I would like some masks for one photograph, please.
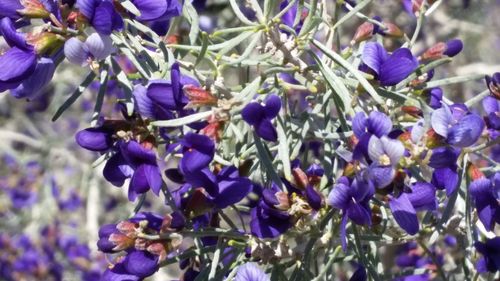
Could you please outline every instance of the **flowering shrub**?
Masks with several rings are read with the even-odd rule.
[[[19,99],[30,99],[24,114],[36,123],[36,112],[54,112],[51,125],[26,127],[24,133],[2,132],[11,145],[5,150],[0,185],[2,204],[0,275],[6,280],[142,280],[154,275],[167,281],[160,271],[167,267],[170,280],[233,280],[237,281],[298,280],[475,280],[495,277],[500,268],[500,238],[496,236],[496,224],[500,222],[500,72],[449,77],[439,71],[467,47],[457,38],[426,46],[418,45],[424,23],[446,1],[416,0],[400,1],[408,18],[416,23],[412,33],[379,15],[367,16],[363,11],[371,1],[265,0],[231,1],[125,0],[4,0],[0,2],[0,33],[8,46],[0,57],[0,89]],[[444,86],[482,79],[482,91],[464,103],[454,102]],[[67,88],[51,90],[51,85],[59,83],[58,73],[70,70],[88,74],[74,92],[64,97]],[[49,107],[49,93],[55,96]],[[37,153],[23,154],[33,148]]]

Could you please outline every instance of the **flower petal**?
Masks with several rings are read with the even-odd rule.
[[[89,150],[94,151],[103,151],[111,148],[113,143],[110,132],[103,128],[97,127],[99,128],[88,128],[80,131],[76,134],[75,138],[77,143],[82,147]]]
[[[264,139],[265,140],[274,142],[277,141],[277,132],[270,120],[266,119],[265,119],[258,123],[255,127],[257,135]]]
[[[367,121],[367,126],[368,132],[369,132],[375,135],[380,138],[384,135],[388,135],[392,128],[392,122],[390,118],[385,114],[381,112],[377,111],[372,111],[369,116],[368,120]]]
[[[31,46],[27,44],[25,35],[26,34],[17,32],[17,31],[12,21],[9,17],[4,17],[6,18],[1,19],[0,26],[0,33],[8,44],[9,46],[13,47],[17,47],[24,50],[31,50],[32,48]]]
[[[223,181],[219,182],[219,194],[215,198],[214,202],[219,209],[222,209],[239,202],[246,197],[252,188],[252,184],[250,180],[246,178],[238,178],[233,180],[227,181]]]
[[[278,114],[281,108],[281,101],[280,97],[274,94],[271,95],[266,98],[265,103],[265,113],[266,117],[270,119],[275,118]]]
[[[412,193],[407,193],[407,197],[413,206],[417,211],[424,210],[436,210],[437,208],[436,188],[431,184],[424,182],[418,182],[413,185],[411,189]]]
[[[158,259],[159,257],[148,252],[135,250],[136,251],[129,252],[126,256],[123,262],[125,268],[129,273],[142,278],[148,277],[158,270],[159,266],[158,265]]]
[[[356,137],[359,138],[366,132],[366,124],[367,120],[366,116],[364,112],[359,112],[357,113],[356,113],[352,120],[352,129]]]
[[[452,115],[450,110],[448,106],[444,106],[434,111],[431,116],[431,125],[434,131],[441,136],[446,138],[448,135],[448,131],[450,124],[451,126],[452,119]]]
[[[157,19],[161,17],[167,10],[167,1],[163,0],[162,1],[154,0],[133,0],[133,3],[137,8],[140,11],[141,15],[137,17],[138,20],[145,21],[149,21]]]
[[[111,38],[108,36],[97,33],[93,33],[86,39],[85,44],[87,47],[87,49],[92,55],[95,60],[102,60],[108,57],[112,53],[113,49],[113,44]]]
[[[0,56],[0,69],[3,69],[0,72],[0,81],[7,82],[20,82],[29,77],[34,71],[36,67],[36,56],[35,52],[22,50],[16,47],[13,47],[6,52]]]
[[[407,196],[407,194],[403,193],[397,198],[393,198],[389,201],[389,205],[395,220],[399,225],[403,229],[410,235],[415,235],[419,230],[419,225],[415,210]]]
[[[400,82],[404,79],[418,67],[418,62],[409,49],[405,48],[401,48],[397,50],[381,65],[379,78],[381,86],[391,86],[395,85]]]
[[[260,121],[264,119],[266,115],[265,111],[265,107],[263,106],[259,103],[255,102],[252,102],[247,105],[244,108],[241,113],[242,117],[248,124],[253,125],[260,123]]]
[[[71,38],[65,42],[64,49],[64,53],[69,62],[82,66],[84,66],[87,64],[87,60],[89,56],[89,53],[88,48],[86,44],[75,37]]]
[[[480,137],[485,126],[483,119],[478,115],[473,113],[467,115],[460,119],[458,123],[454,125],[449,129],[447,138],[447,142],[452,145],[460,147],[467,147],[473,145]]]
[[[365,44],[362,54],[362,62],[366,65],[376,73],[380,75],[381,71],[381,67],[386,59],[387,61],[388,56],[387,52],[381,44],[377,42],[369,42]]]

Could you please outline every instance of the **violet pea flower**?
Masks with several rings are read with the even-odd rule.
[[[368,154],[372,162],[369,168],[369,175],[377,188],[382,188],[388,186],[392,181],[395,175],[395,168],[404,153],[405,149],[402,143],[398,140],[389,139],[386,135],[379,138],[375,136],[371,136],[368,145]]]
[[[499,203],[500,197],[500,173],[496,172],[490,179],[486,178],[480,178],[475,180],[471,183],[469,187],[470,193],[473,199],[474,204],[478,214],[479,219],[487,230],[493,231],[496,224],[500,223],[500,207]]]
[[[362,62],[375,73],[376,78],[382,86],[392,86],[397,84],[403,80],[418,67],[418,60],[412,55],[410,50],[406,48],[400,48],[395,50],[390,56],[385,49],[380,43],[373,42],[369,42],[365,44],[362,55]]]
[[[463,105],[456,104],[450,107],[444,104],[442,108],[433,111],[431,118],[431,123],[432,127],[436,133],[445,138],[447,143],[453,146],[460,147],[467,147],[473,145],[480,137],[485,126],[483,119],[479,115],[467,111],[469,110]]]
[[[494,97],[489,96],[485,98],[484,98],[482,102],[482,104],[483,108],[488,115],[485,117],[486,125],[488,129],[496,130],[500,130],[500,101],[494,98]]]
[[[489,272],[494,273],[500,270],[500,237],[496,237],[491,239],[487,239],[486,242],[475,242],[474,245],[476,251],[482,254],[482,257],[477,261],[476,266],[478,272]]]
[[[491,76],[486,75],[485,78],[486,84],[492,96],[500,100],[500,72],[496,72]]]
[[[359,225],[371,225],[371,210],[369,206],[369,202],[374,193],[374,186],[371,181],[362,179],[361,177],[355,178],[351,184],[347,177],[340,177],[328,196],[327,203],[334,208],[342,210],[342,219],[340,228],[341,242],[344,252],[347,248],[346,232],[347,220],[348,219]]]
[[[274,142],[277,141],[277,134],[276,130],[272,124],[272,120],[278,115],[281,108],[281,100],[278,95],[272,95],[268,96],[263,105],[257,102],[252,102],[244,107],[241,113],[244,120],[249,124],[253,126],[255,130],[257,135],[265,140]]]
[[[78,38],[74,37],[70,38],[64,45],[64,53],[67,59],[72,63],[79,65],[84,66],[88,65],[89,61],[92,60],[100,61],[108,57],[112,53],[113,49],[112,41],[109,36],[97,33],[93,33],[87,38],[85,42],[80,41]]]

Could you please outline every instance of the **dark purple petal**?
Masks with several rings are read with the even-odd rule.
[[[456,167],[445,167],[443,168],[439,168],[434,170],[432,177],[432,184],[436,186],[437,188],[441,189],[445,189],[446,191],[447,196],[449,196],[456,190],[459,178],[458,174],[456,171]]]
[[[450,167],[454,166],[458,158],[460,152],[461,151],[457,149],[452,147],[438,147],[432,150],[430,160],[428,165],[433,168],[437,168],[435,169],[441,168]]]
[[[384,62],[388,59],[388,55],[385,49],[380,43],[376,42],[369,42],[365,44],[362,54],[362,62],[379,75],[381,74],[381,68]]]
[[[359,225],[370,225],[371,223],[371,213],[370,209],[366,207],[361,204],[350,201],[347,210],[347,216],[354,222]]]
[[[348,220],[347,213],[346,211],[343,211],[340,227],[340,237],[342,249],[345,251],[347,251],[347,236],[346,229]]]
[[[158,256],[149,253],[145,251],[135,251],[128,253],[126,257],[123,262],[125,268],[129,273],[142,278],[148,277],[158,270]]]
[[[94,151],[102,151],[110,149],[113,143],[110,132],[105,129],[99,127],[97,128],[88,128],[80,131],[76,134],[75,138],[77,143],[82,147],[89,150]]]
[[[447,142],[452,145],[460,147],[467,147],[473,145],[480,137],[485,126],[483,119],[477,114],[471,113],[460,119],[458,123],[454,125],[449,129],[447,138]]]
[[[79,10],[87,19],[91,20],[94,16],[95,10],[99,4],[102,0],[76,0],[76,5]]]
[[[185,178],[187,183],[191,184],[195,188],[202,187],[208,192],[210,196],[214,197],[218,196],[219,192],[218,184],[216,177],[208,168],[205,168],[201,170],[195,170],[185,174]]]
[[[123,263],[119,263],[110,268],[108,268],[103,274],[101,278],[101,280],[110,281],[138,281],[142,279],[142,278],[128,272],[129,271],[125,268]]]
[[[26,37],[24,33],[18,33],[11,19],[7,17],[1,19],[0,26],[0,33],[3,37],[6,42],[12,47],[17,47],[24,50],[30,51],[33,47],[29,45],[26,41]]]
[[[140,166],[144,166],[144,170],[147,180],[149,186],[154,193],[158,196],[159,196],[163,181],[162,180],[160,171],[157,165],[144,164]]]
[[[363,172],[356,175],[356,176],[352,183],[350,192],[352,197],[358,202],[362,202],[363,201],[365,202],[370,199],[375,192],[375,187],[373,182],[367,178],[365,172]]]
[[[46,86],[52,79],[55,72],[56,67],[53,60],[48,58],[42,57],[38,62],[32,75],[23,81],[21,85],[15,89],[11,90],[12,97],[21,98],[26,98],[33,99],[37,97],[42,93]]]
[[[134,173],[130,182],[129,189],[133,190],[135,194],[139,194],[147,192],[150,189],[147,172],[151,170],[147,167],[150,165],[140,165],[134,172]]]
[[[0,81],[5,82],[19,82],[29,77],[34,71],[36,66],[37,59],[35,53],[31,51],[27,51],[16,48],[18,47],[13,47],[6,52],[0,56],[0,67],[3,71],[0,72]]]
[[[1,1],[0,2],[0,18],[7,17],[12,19],[16,19],[20,18],[20,16],[17,12],[17,10],[20,10],[24,8],[22,4],[21,4],[19,0],[3,0]]]
[[[314,210],[318,210],[321,208],[322,204],[322,199],[321,195],[313,186],[309,185],[306,188],[305,192],[307,200],[309,204]]]
[[[65,42],[64,49],[64,53],[67,59],[72,63],[83,66],[86,65],[90,54],[89,54],[87,45],[75,37],[71,38]]]
[[[265,111],[265,107],[263,106],[259,103],[255,102],[252,102],[245,106],[241,113],[243,118],[247,123],[251,125],[255,125],[260,124],[261,120],[265,119],[266,114]]]
[[[381,112],[377,111],[372,111],[369,116],[367,120],[367,126],[368,132],[369,132],[375,135],[380,138],[384,135],[387,135],[392,129],[392,122],[388,116]]]
[[[121,148],[123,156],[128,162],[129,164],[134,166],[138,166],[144,163],[150,164],[152,165],[156,165],[156,156],[155,152],[151,149],[145,147],[133,140],[128,142],[121,145]]]
[[[204,135],[197,134],[191,133],[187,133],[182,142],[185,148],[180,164],[181,171],[185,174],[198,170],[200,170],[208,166],[208,165],[212,160],[214,156],[215,152],[215,146],[212,140],[208,137]]]
[[[449,57],[453,57],[459,53],[463,48],[463,44],[461,40],[459,39],[454,39],[446,42],[446,49],[443,54],[449,56]]]
[[[147,96],[157,104],[168,110],[175,110],[179,109],[174,96],[173,89],[172,85],[164,80],[153,80],[147,87]]]
[[[219,182],[219,194],[215,197],[214,202],[219,209],[222,209],[239,202],[246,197],[252,188],[252,184],[250,180],[246,178],[238,178],[238,179],[227,181],[223,181]]]
[[[253,208],[251,214],[252,218],[250,224],[251,234],[260,238],[273,238],[278,236],[286,232],[291,226],[290,222],[287,220],[278,219],[271,217],[265,218],[261,216],[262,209],[258,207],[257,208]]]
[[[442,105],[443,93],[442,89],[438,87],[436,87],[431,89],[428,91],[428,95],[427,99],[430,107],[431,106],[434,110],[435,109],[441,108]]]
[[[114,10],[113,2],[105,1],[101,1],[101,3],[96,7],[94,15],[92,19],[92,25],[98,33],[105,35],[110,35],[113,30],[119,29],[123,26],[123,22],[120,15]]]
[[[258,136],[259,136],[265,140],[274,142],[277,141],[277,134],[276,130],[272,124],[270,120],[265,119],[256,125],[255,124],[255,129]]]
[[[269,95],[265,101],[265,105],[264,109],[266,117],[270,119],[275,118],[278,114],[281,108],[281,101],[280,97],[274,94]]]
[[[96,33],[93,33],[86,39],[85,44],[87,47],[88,52],[90,52],[95,60],[102,60],[106,58],[110,55],[113,50],[113,44],[111,39],[109,36]]]
[[[367,279],[367,274],[366,270],[362,265],[358,265],[358,267],[349,280],[350,281],[366,281]]]
[[[394,217],[394,218],[401,228],[405,230],[409,235],[415,235],[419,230],[419,225],[415,210],[410,201],[405,193],[403,193],[397,198],[392,198],[389,203],[390,208]]]
[[[122,153],[116,153],[107,161],[105,166],[103,172],[105,179],[114,185],[119,187],[123,185],[126,179],[132,176],[133,170],[126,164],[125,160],[121,154]]]
[[[138,20],[147,21],[154,20],[160,18],[167,10],[167,1],[165,0],[132,0],[133,3],[141,13],[141,15],[137,18]]]
[[[404,79],[418,67],[418,62],[409,49],[405,48],[401,48],[397,50],[381,65],[379,78],[381,85],[386,86],[391,86],[395,85],[400,82]]]
[[[413,206],[417,211],[426,210],[436,210],[437,208],[436,188],[431,184],[423,182],[418,182],[413,185],[411,189],[412,193],[407,193],[407,197]]]

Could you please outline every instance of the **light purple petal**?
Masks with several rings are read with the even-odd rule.
[[[489,96],[487,96],[487,97],[483,99],[482,104],[483,107],[486,112],[486,113],[490,114],[493,113],[500,112],[500,110],[499,101],[493,97]]]
[[[101,1],[99,0],[77,0],[76,2],[76,6],[77,6],[79,10],[87,19],[92,20],[95,10]]]
[[[369,117],[367,121],[367,128],[370,133],[374,134],[379,138],[383,136],[384,135],[386,135],[391,131],[392,127],[392,122],[390,118],[385,114],[381,112],[377,111],[372,111],[369,115]]]
[[[371,223],[371,211],[361,204],[350,201],[347,210],[347,214],[349,218],[350,219],[354,222],[359,225],[370,225]]]
[[[86,45],[88,50],[92,55],[95,60],[102,60],[106,58],[110,55],[113,50],[113,46],[112,41],[110,37],[106,35],[102,35],[97,33],[93,33],[86,39],[85,44]]]
[[[382,145],[383,145],[383,149],[386,155],[389,156],[392,165],[396,165],[404,154],[405,149],[403,145],[399,140],[395,139],[391,139],[385,136],[384,135],[381,139]]]
[[[341,183],[337,184],[336,184],[334,188],[330,191],[327,201],[328,204],[333,207],[338,209],[342,209],[342,210],[347,208],[350,200],[351,200],[350,192],[349,191],[350,187],[347,185]]]
[[[434,111],[431,116],[431,125],[434,131],[438,134],[445,138],[449,135],[448,134],[449,127],[452,121],[452,115],[450,110],[448,106],[444,105],[444,106]]]
[[[354,115],[352,122],[352,129],[356,137],[360,138],[366,131],[366,124],[367,120],[366,116],[364,112],[359,112]]]
[[[81,41],[77,38],[73,37],[71,38],[65,42],[64,49],[64,53],[67,59],[72,63],[83,66],[87,64],[87,60],[89,56],[88,48],[85,43]]]
[[[426,132],[425,129],[424,124],[425,126],[425,121],[423,118],[421,119],[415,123],[411,130],[411,139],[414,144],[418,144]]]
[[[436,188],[431,184],[424,182],[418,182],[413,185],[411,189],[412,193],[407,193],[407,196],[413,206],[417,211],[424,210],[433,210],[437,209]]]
[[[368,153],[371,160],[378,163],[380,157],[384,155],[385,153],[383,144],[381,140],[377,137],[372,135],[370,138],[368,145]]]
[[[12,97],[20,98],[27,98],[31,99],[35,98],[39,95],[45,90],[45,86],[52,80],[55,70],[55,65],[52,59],[42,57],[38,62],[32,75],[29,76],[29,78],[25,79],[21,85],[15,89],[11,90]]]
[[[24,50],[31,50],[32,48],[31,46],[27,44],[25,35],[26,34],[17,32],[17,31],[11,19],[7,17],[1,19],[0,26],[0,33],[3,37],[6,42],[12,47],[17,47]]]
[[[0,18],[7,17],[14,19],[20,18],[20,16],[17,12],[17,10],[20,10],[24,8],[21,4],[19,0],[3,0],[1,1],[0,2]]]
[[[143,164],[146,176],[148,183],[149,186],[154,193],[158,196],[159,196],[163,181],[158,166],[147,164]]]
[[[154,106],[152,101],[147,95],[147,90],[144,86],[139,84],[134,87],[133,95],[134,97],[136,109],[140,114],[142,117],[147,118],[154,118]]]
[[[234,281],[269,281],[270,279],[261,268],[260,268],[254,263],[250,263],[250,262],[243,265],[239,266]]]

